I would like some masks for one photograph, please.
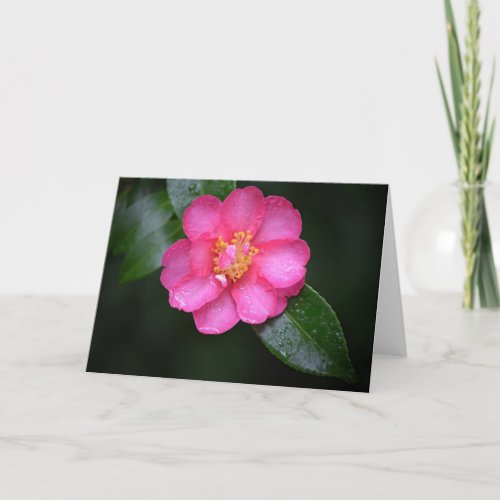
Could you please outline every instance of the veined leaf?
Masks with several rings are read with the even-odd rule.
[[[120,284],[141,278],[150,274],[161,267],[161,258],[166,249],[176,241],[182,237],[183,233],[181,224],[179,220],[172,220],[141,238],[135,242],[128,252],[123,262],[120,275]]]
[[[173,216],[173,209],[167,195],[163,190],[158,192],[146,195],[134,202],[124,211],[114,216],[120,219],[117,222],[117,226],[120,230],[114,235],[112,250],[115,255],[127,252],[135,242],[166,223]]]
[[[215,196],[222,200],[236,187],[236,181],[220,180],[199,180],[177,179],[169,179],[167,182],[167,191],[176,214],[181,221],[185,209],[196,197],[206,194],[210,194]]]
[[[357,377],[349,357],[348,349],[341,325],[335,313],[329,304],[317,292],[306,284],[298,296],[290,298],[286,310],[279,316],[271,319],[260,325],[252,325],[259,338],[274,356],[291,368],[313,375],[328,376],[340,378],[350,383],[356,383]]]

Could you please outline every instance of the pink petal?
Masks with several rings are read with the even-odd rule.
[[[275,312],[271,317],[277,316],[282,313],[286,309],[287,305],[287,298],[298,295],[302,289],[305,283],[305,277],[295,284],[291,286],[286,288],[276,289],[277,295],[277,304]]]
[[[273,286],[264,279],[249,271],[241,279],[234,283],[232,290],[232,295],[236,303],[238,315],[242,321],[252,324],[258,324],[267,320],[276,311],[277,297],[276,292]]]
[[[214,247],[214,241],[196,240],[192,242],[190,252],[190,264],[192,273],[198,276],[207,276],[213,272],[214,266],[214,259],[215,255],[212,250]]]
[[[257,266],[260,274],[268,280],[271,284],[277,288],[284,288],[293,285],[305,277],[306,270],[305,266],[309,260],[310,256],[310,250],[306,242],[302,240],[286,241],[281,240],[267,243],[259,246],[259,252],[254,258],[253,266]]]
[[[188,312],[192,312],[202,307],[209,302],[215,299],[220,295],[224,288],[214,275],[204,276],[197,276],[190,274],[179,282],[170,290],[169,299],[170,305],[175,308]]]
[[[232,296],[229,288],[227,288],[218,297],[201,308],[192,312],[197,329],[202,333],[207,334],[221,334],[233,328],[238,322],[240,318],[237,313],[236,305]]]
[[[283,313],[287,306],[287,298],[284,296],[277,295],[277,302],[276,307],[274,313],[269,317],[274,317],[279,315],[279,314]]]
[[[160,281],[165,288],[170,289],[177,283],[183,279],[190,272],[189,255],[191,244],[188,239],[182,239],[177,241],[168,248],[163,255],[161,263],[166,268],[162,270]]]
[[[252,243],[261,243],[274,240],[287,239],[295,240],[299,238],[302,228],[302,221],[301,216],[298,210],[294,209],[292,204],[285,198],[278,196],[269,196],[264,199],[266,210],[262,223]]]
[[[223,203],[221,211],[221,224],[231,235],[236,232],[249,230],[254,236],[260,225],[264,215],[265,209],[264,198],[262,192],[257,188],[252,186],[241,189],[237,189],[230,193]]]
[[[202,195],[194,200],[186,209],[183,216],[183,230],[190,240],[195,240],[200,238],[207,239],[217,237],[217,227],[219,223],[220,211],[222,203],[217,197],[210,195]]]
[[[289,287],[277,289],[278,296],[279,295],[290,297],[295,296],[299,294],[305,284],[305,277]]]

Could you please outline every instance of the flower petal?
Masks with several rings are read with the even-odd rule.
[[[278,296],[279,295],[289,297],[295,296],[299,294],[305,284],[305,277],[289,287],[277,289]]]
[[[286,241],[282,240],[280,241],[276,240],[259,246],[259,252],[254,258],[253,266],[257,266],[261,275],[277,288],[284,288],[293,285],[305,277],[306,270],[305,266],[309,260],[310,256],[310,249],[306,242],[302,240]]]
[[[305,283],[305,277],[299,281],[295,284],[291,286],[286,288],[276,289],[277,295],[277,304],[275,312],[271,317],[274,317],[280,314],[285,310],[287,306],[288,298],[294,296],[298,295],[302,289]]]
[[[183,279],[190,272],[189,253],[191,245],[190,241],[187,239],[182,239],[177,241],[168,248],[163,255],[161,264],[166,268],[162,270],[160,281],[165,288],[170,289],[177,283]]]
[[[190,240],[215,238],[220,216],[220,211],[222,203],[217,197],[210,195],[202,195],[194,200],[186,209],[183,216],[183,230]]]
[[[256,274],[248,271],[241,279],[234,283],[232,290],[232,295],[236,303],[238,314],[241,320],[247,323],[254,324],[264,323],[276,310],[277,298],[276,291],[272,285],[264,279]]]
[[[197,329],[202,333],[207,334],[221,334],[231,329],[238,323],[240,319],[237,313],[236,305],[229,288],[226,288],[216,299],[208,303],[201,308],[192,312]]]
[[[175,308],[188,312],[192,312],[202,307],[207,303],[215,299],[220,295],[224,288],[214,275],[204,276],[197,276],[190,274],[179,282],[170,290],[169,299],[170,305]]]
[[[279,315],[279,314],[283,313],[287,306],[287,298],[284,296],[277,295],[277,302],[276,307],[274,313],[269,317],[274,317]]]
[[[190,252],[190,263],[192,274],[199,276],[207,276],[213,272],[214,264],[214,258],[215,256],[212,250],[214,246],[214,241],[196,240],[192,242]]]
[[[253,240],[253,244],[282,239],[288,239],[293,240],[298,239],[302,230],[302,219],[299,211],[295,209],[291,203],[286,199],[280,196],[269,196],[264,199],[266,210],[260,227]]]
[[[249,231],[255,235],[262,221],[265,211],[264,197],[261,191],[253,185],[245,188],[232,191],[222,204],[221,213],[221,224],[231,235],[235,232],[244,231]]]

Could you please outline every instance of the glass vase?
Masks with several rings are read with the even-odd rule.
[[[407,262],[409,278],[413,286],[417,291],[428,295],[438,293],[456,294],[465,309],[483,308],[494,309],[500,308],[500,186],[493,183],[467,185],[459,183],[440,186],[420,203],[415,212],[407,233]]]

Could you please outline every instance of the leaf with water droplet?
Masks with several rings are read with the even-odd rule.
[[[236,188],[236,182],[228,180],[200,180],[178,179],[169,179],[167,182],[167,191],[175,212],[181,221],[184,211],[194,199],[201,195],[208,194],[215,196],[222,200],[224,200],[230,192]]]
[[[350,359],[346,340],[339,319],[328,302],[309,286],[305,285],[300,294],[289,299],[287,308],[282,314],[260,325],[253,326],[259,338],[274,356],[291,368],[313,375],[338,377],[350,383],[357,382],[357,376]]]

